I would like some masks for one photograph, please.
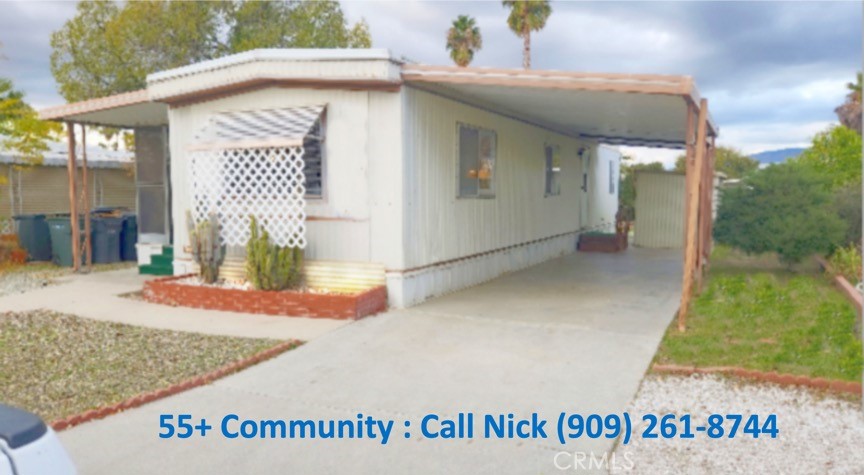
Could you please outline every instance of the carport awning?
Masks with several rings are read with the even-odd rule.
[[[62,105],[41,110],[39,115],[41,119],[120,128],[130,128],[168,125],[168,106],[164,103],[150,101],[147,89],[136,91]]]
[[[519,120],[525,120],[567,135],[582,137],[607,144],[675,148],[683,148],[686,134],[688,106],[698,107],[700,98],[691,78],[686,76],[578,73],[570,72],[403,65],[402,76],[405,84],[508,115]],[[718,129],[709,116],[708,121],[709,135],[717,135]]]
[[[189,150],[203,150],[302,146],[304,139],[312,134],[316,122],[326,107],[321,105],[309,106],[256,110],[222,112],[211,115],[207,124],[196,136]]]

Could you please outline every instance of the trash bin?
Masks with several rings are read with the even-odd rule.
[[[121,234],[123,226],[123,218],[106,216],[91,216],[91,225],[92,262],[97,264],[119,262],[121,259]]]
[[[71,225],[69,216],[58,215],[46,218],[50,234],[51,254],[51,260],[56,264],[61,266],[70,267],[73,265],[73,261],[71,245]]]
[[[137,256],[136,246],[137,240],[137,218],[135,214],[125,214],[122,219],[123,219],[121,235],[121,259],[124,261],[137,261]]]
[[[52,257],[52,252],[50,234],[44,213],[13,216],[17,224],[19,244],[27,251],[29,260],[36,261],[49,261]]]

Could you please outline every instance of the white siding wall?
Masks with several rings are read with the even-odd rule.
[[[308,246],[306,252],[308,258],[341,261],[369,261],[391,266],[401,265],[401,234],[391,232],[401,227],[401,200],[395,199],[401,192],[401,141],[398,132],[402,115],[398,93],[332,90],[268,88],[169,110],[170,130],[173,236],[175,251],[175,274],[189,271],[189,256],[182,250],[189,244],[184,213],[191,208],[188,171],[187,148],[212,112],[327,104],[327,130],[325,150],[325,198],[307,201],[307,215],[311,217],[307,224]],[[394,234],[392,239],[380,242],[372,239]],[[376,224],[370,224],[374,216]]]
[[[404,267],[389,271],[391,302],[397,305],[410,305],[431,296],[487,280],[503,273],[575,250],[576,231],[588,224],[589,216],[580,216],[581,165],[577,155],[579,147],[587,147],[592,154],[596,152],[596,144],[576,140],[523,122],[410,87],[403,87],[405,106],[406,213],[405,220],[406,259]],[[457,199],[457,122],[494,130],[497,135],[497,151],[493,199]],[[561,195],[544,197],[545,173],[544,148],[546,144],[559,145],[562,158]],[[492,253],[456,262],[449,262],[482,253]]]

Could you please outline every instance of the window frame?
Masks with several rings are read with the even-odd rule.
[[[494,130],[457,121],[456,124],[455,145],[456,151],[455,155],[456,163],[456,199],[494,199],[496,196],[496,189],[495,185],[497,173],[497,163],[498,159],[497,152],[497,132]],[[491,137],[492,142],[491,171],[490,185],[488,189],[482,189],[479,185],[480,177],[477,178],[477,190],[476,194],[463,194],[462,179],[462,173],[461,134],[463,128],[477,131],[478,135],[478,149],[477,164],[479,169],[481,159],[480,144],[484,135]]]
[[[561,181],[563,166],[563,158],[561,154],[561,146],[553,143],[545,143],[543,149],[544,173],[544,197],[552,197],[561,195]],[[557,153],[558,159],[558,171],[554,170],[554,161]],[[551,191],[551,184],[557,185],[557,190]],[[551,158],[547,154],[551,148],[552,152]],[[549,180],[553,177],[558,178],[555,180]]]

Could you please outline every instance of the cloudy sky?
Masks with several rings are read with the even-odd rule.
[[[693,76],[702,94],[709,98],[713,115],[721,128],[721,144],[738,147],[748,153],[806,145],[813,134],[836,120],[833,110],[845,97],[845,85],[862,65],[862,5],[858,2],[556,2],[546,28],[533,37],[533,68],[601,72],[684,74]],[[475,56],[474,66],[521,67],[521,41],[506,28],[506,13],[499,2],[415,1],[390,2],[342,1],[350,20],[365,18],[371,26],[374,47],[390,48],[394,53],[423,63],[450,64],[444,45],[448,25],[459,13],[475,16],[483,34],[484,48]],[[49,69],[49,36],[74,14],[75,2],[32,2],[4,3],[0,23],[0,40],[3,44],[0,76],[11,77],[37,108],[62,103]],[[636,149],[639,159],[671,161],[675,153]]]

